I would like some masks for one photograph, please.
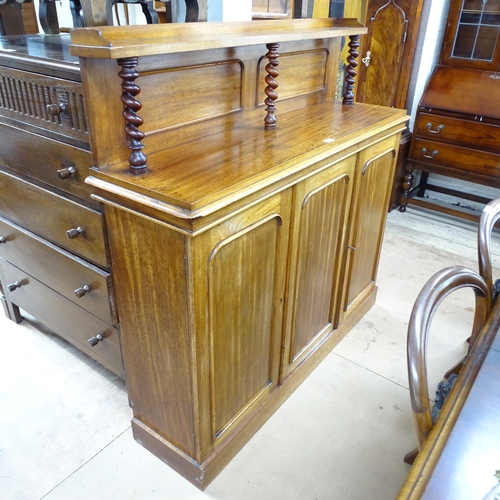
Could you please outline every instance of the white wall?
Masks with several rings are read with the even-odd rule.
[[[447,18],[450,0],[425,0],[423,7],[416,47],[412,75],[411,75],[408,95],[407,108],[411,115],[409,128],[412,131],[417,108],[422,95],[429,78],[438,62]]]

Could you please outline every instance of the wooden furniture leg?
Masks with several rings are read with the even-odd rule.
[[[4,291],[3,285],[2,285],[5,281],[2,275],[0,275],[0,279],[3,279],[3,282],[0,282],[0,301],[5,314],[8,318],[18,324],[23,320],[20,311],[19,307],[11,302],[7,297]]]
[[[403,191],[400,202],[400,209],[399,207],[400,212],[405,212],[408,202],[409,196],[413,186],[414,175],[413,174],[414,167],[414,163],[410,161],[407,161],[406,166],[406,174],[403,179],[402,187]]]
[[[426,189],[428,184],[429,172],[423,171],[422,171],[419,184],[419,188],[417,194],[418,197],[424,197]]]

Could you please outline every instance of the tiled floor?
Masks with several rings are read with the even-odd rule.
[[[449,265],[460,264],[476,268],[476,226],[411,207],[406,215],[395,211],[389,214],[379,273],[379,294],[374,307],[262,428],[205,491],[201,492],[132,440],[129,422],[131,415],[123,382],[55,335],[45,331],[31,319],[18,326],[0,316],[0,500],[21,500],[200,499],[268,499],[279,500],[394,499],[409,469],[402,461],[404,454],[416,446],[408,395],[405,352],[407,320],[418,291],[434,272]],[[435,319],[429,347],[429,366],[431,386],[435,386],[444,371],[463,355],[472,315],[473,295],[471,291],[461,291],[445,301]],[[500,241],[495,235],[495,247],[500,252]]]

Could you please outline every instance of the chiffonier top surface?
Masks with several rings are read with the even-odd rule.
[[[191,144],[172,145],[168,148],[148,156],[150,171],[144,175],[136,176],[130,174],[126,163],[103,167],[91,174],[98,178],[89,178],[90,183],[101,188],[100,180],[106,182],[106,190],[116,189],[118,194],[133,193],[150,197],[156,207],[160,209],[160,202],[186,210],[186,218],[202,216],[238,198],[250,195],[257,190],[290,182],[298,176],[307,175],[308,166],[331,158],[335,161],[362,148],[363,140],[379,134],[393,133],[394,126],[402,129],[408,118],[405,110],[362,104],[351,106],[342,105],[341,101],[336,100],[280,114],[278,129],[274,131],[264,131],[261,119],[249,122],[229,132],[210,135]],[[113,182],[115,188],[105,181]]]
[[[500,74],[496,72],[445,66],[438,66],[434,72],[423,96],[420,105],[424,107],[483,117],[500,119]]]

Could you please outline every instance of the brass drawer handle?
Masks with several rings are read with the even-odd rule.
[[[0,236],[0,244],[6,243],[7,241],[6,237],[2,236]]]
[[[91,347],[95,347],[98,343],[103,341],[104,339],[102,335],[101,334],[97,334],[97,335],[88,339],[87,341],[90,345]]]
[[[432,155],[427,155],[427,150],[426,148],[422,148],[422,153],[425,158],[433,159],[438,153],[438,150],[433,150],[431,154]]]
[[[65,102],[60,102],[56,104],[50,104],[46,105],[46,112],[52,116],[56,116],[59,115],[67,109],[67,106]]]
[[[437,134],[441,132],[444,128],[444,125],[442,124],[438,125],[437,130],[432,130],[432,123],[430,122],[427,123],[427,128],[430,133]]]
[[[81,235],[83,233],[83,229],[80,227],[76,227],[78,228],[73,228],[66,231],[66,235],[69,240],[74,239]]]
[[[91,291],[91,288],[87,285],[83,285],[83,286],[78,288],[74,290],[74,294],[75,294],[77,298],[81,298]]]
[[[14,291],[22,286],[22,283],[19,281],[17,281],[13,283],[7,285],[7,290],[8,288],[9,292],[13,292]]]
[[[57,176],[60,180],[64,180],[69,178],[73,176],[76,172],[76,168],[74,167],[66,167],[56,171]]]

